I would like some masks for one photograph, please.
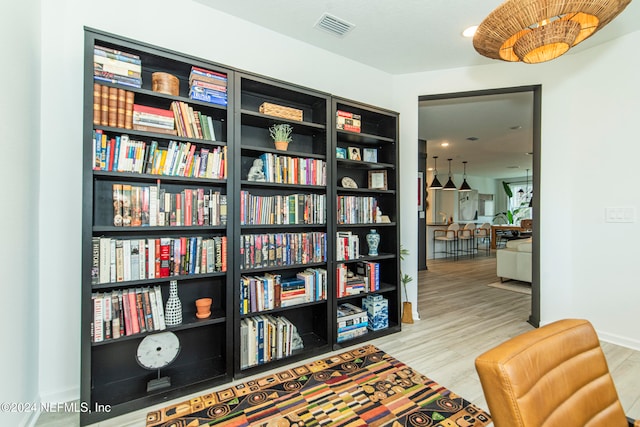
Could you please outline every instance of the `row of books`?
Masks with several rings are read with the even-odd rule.
[[[202,146],[198,152],[196,145],[190,142],[183,142],[169,141],[167,148],[159,146],[158,141],[152,141],[150,145],[143,141],[132,140],[127,134],[111,136],[99,129],[93,131],[93,138],[92,155],[94,159],[93,170],[142,173],[146,174],[218,179],[227,179],[227,146],[212,148]]]
[[[240,239],[240,269],[250,269],[268,267],[327,262],[327,237],[325,232],[304,232],[302,233],[282,233],[252,234],[242,235]]]
[[[347,266],[341,263],[336,266],[336,294],[338,298],[351,295],[370,292],[374,292],[380,289],[380,267],[379,263],[366,261],[362,261],[355,264],[355,274],[349,276],[349,270]]]
[[[93,94],[93,124],[97,126],[105,126],[118,127],[126,129],[133,129],[133,115],[134,93],[123,89],[94,83]]]
[[[219,105],[227,105],[228,101],[227,96],[227,75],[225,74],[209,70],[194,66],[192,68],[189,77],[190,92],[189,90],[189,98]]]
[[[263,171],[267,182],[276,183],[310,185],[315,185],[322,186],[326,185],[326,162],[318,159],[302,158],[290,157],[272,153],[264,153],[259,157],[263,162]]]
[[[378,202],[375,197],[365,196],[359,196],[341,195],[337,197],[337,220],[339,224],[365,224],[377,222],[378,208]]]
[[[327,269],[315,268],[309,268],[297,273],[295,277],[283,278],[278,274],[267,273],[263,275],[255,276],[243,275],[240,280],[240,314],[245,314],[270,310],[282,307],[287,307],[310,302],[325,300],[327,296]]]
[[[361,132],[361,116],[353,113],[339,110],[336,110],[336,125],[337,129],[349,131],[354,132]]]
[[[270,362],[274,360],[281,359],[292,355],[294,350],[301,348],[302,342],[299,338],[296,326],[284,316],[274,316],[265,314],[243,319],[241,320],[240,335],[240,347],[241,351],[240,360],[241,369]]]
[[[339,261],[356,259],[360,258],[360,245],[359,236],[349,231],[337,231],[336,248],[336,260]]]
[[[361,308],[349,303],[345,303],[337,306],[337,342],[341,342],[353,339],[367,334],[368,330],[368,317],[366,312]]]
[[[142,84],[142,67],[140,57],[137,55],[106,47],[94,45],[94,80],[99,81],[113,83],[137,88],[141,88]]]
[[[212,117],[195,110],[189,105],[181,101],[172,101],[171,107],[175,121],[176,129],[178,136],[216,141],[214,122]]]
[[[92,293],[93,313],[91,327],[91,334],[92,342],[101,342],[105,340],[114,339],[135,334],[162,330],[166,329],[162,294],[160,286],[147,287],[117,290],[103,293]]]
[[[241,189],[240,196],[240,221],[241,225],[260,225],[273,224],[277,225],[292,224],[326,224],[326,194],[297,194],[266,196],[253,195],[248,191]]]
[[[187,275],[193,275],[227,271],[227,236],[206,237],[195,236],[193,237],[171,237],[140,239],[118,239],[106,237],[92,237],[92,284],[112,283]]]
[[[198,188],[194,189],[185,189],[178,193],[171,193],[160,187],[160,182],[156,185],[148,186],[135,186],[127,184],[112,184],[113,219],[113,226],[191,226],[226,225],[227,219],[227,196],[211,189]]]

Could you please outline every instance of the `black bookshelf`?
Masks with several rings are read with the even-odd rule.
[[[81,425],[89,424],[275,368],[401,330],[399,262],[398,114],[393,112],[150,45],[88,28],[85,32],[82,255],[81,400],[91,406],[110,405],[111,412],[81,413]],[[165,307],[171,281],[176,279],[183,310],[183,323],[165,328],[178,336],[181,346],[177,359],[162,370],[162,375],[171,377],[171,386],[147,392],[147,382],[159,374],[143,368],[136,362],[136,352],[141,340],[162,331],[153,330],[94,342],[92,295],[159,287]],[[134,103],[167,110],[174,101],[183,102],[212,118],[216,141],[147,130],[137,130],[93,121],[94,98],[93,51],[95,44],[140,56],[142,64],[142,87],[122,86],[116,82],[99,82],[102,86],[121,88],[133,93]],[[186,274],[180,270],[168,277],[138,277],[120,281],[93,279],[95,239],[150,241],[154,238],[219,238],[226,237],[226,270]],[[95,170],[92,145],[95,131],[105,133],[109,138],[123,135],[164,149],[174,142],[202,148],[226,150],[226,177],[214,178],[157,174],[143,167],[141,173],[112,170]],[[155,187],[169,193],[200,189],[226,196],[226,222],[216,224],[115,226],[113,219],[113,185]],[[388,300],[389,327],[338,343],[336,311],[339,304],[348,303],[360,306],[367,294],[337,296],[336,267],[342,262],[352,269],[360,260],[380,263],[380,287],[376,293]],[[281,279],[290,279],[306,269],[326,270],[325,295],[291,305],[244,311],[239,307],[244,297],[240,281],[246,276],[279,275]],[[242,326],[264,315],[287,318],[296,328],[303,346],[282,357],[247,366],[241,363]],[[254,160],[264,155],[305,160],[305,167],[323,165],[325,182],[258,182],[247,179]],[[288,263],[264,261],[257,265],[247,261],[245,244],[255,242],[245,236],[285,235],[311,246],[299,247]],[[189,75],[192,65],[227,75],[227,106],[189,99]],[[342,196],[375,197],[388,222],[341,223],[337,217],[337,199]],[[241,216],[247,208],[242,198],[246,194],[280,202],[296,200],[300,205],[290,205],[288,220],[274,208],[272,221]],[[362,252],[358,260],[336,261],[336,232],[349,231],[360,236]],[[178,77],[180,89],[176,96],[152,91],[152,73],[166,72]],[[287,151],[276,150],[267,130],[274,124],[290,124],[293,128],[293,140]],[[356,160],[336,158],[336,147],[376,149],[377,159]],[[362,116],[360,132],[336,129],[338,109]],[[302,111],[302,120],[261,112],[264,102]],[[380,254],[373,256],[366,254],[365,234],[373,227],[381,234]],[[207,320],[196,318],[194,300],[203,297],[213,297],[212,314]],[[368,188],[368,178],[371,171],[386,173],[386,188]],[[359,188],[342,188],[341,178],[349,175]]]
[[[229,93],[234,81],[234,71],[220,65],[87,28],[85,34],[85,62],[83,158],[83,239],[81,355],[81,400],[93,408],[97,405],[109,405],[111,412],[89,412],[81,414],[81,424],[85,425],[230,381],[232,377],[233,319],[231,286],[233,274],[231,262],[225,271],[149,278],[148,266],[144,277],[120,281],[92,281],[92,247],[94,238],[148,242],[161,238],[227,238],[227,252],[233,253],[233,203],[227,203],[227,223],[208,225],[114,226],[113,186],[118,184],[159,189],[171,193],[199,189],[231,196],[231,179],[126,172],[111,170],[94,170],[93,132],[102,132],[109,139],[126,135],[132,140],[144,142],[147,149],[155,141],[158,148],[166,149],[172,141],[196,146],[195,150],[208,149],[226,149],[233,126],[233,98],[229,96],[228,105],[209,104],[189,98],[189,75],[192,66],[227,74]],[[151,131],[142,131],[102,122],[94,123],[94,49],[96,45],[139,56],[142,69],[142,86],[138,88],[111,82],[95,81],[106,88],[120,88],[133,93],[134,103],[169,111],[172,102],[180,101],[211,117],[216,137],[215,141]],[[94,342],[92,334],[93,308],[92,295],[160,287],[163,308],[169,296],[170,280],[177,280],[184,321],[179,325]],[[147,392],[147,383],[158,376],[158,371],[145,369],[136,360],[137,349],[143,338],[169,330],[179,338],[180,348],[177,358],[160,372],[171,379],[170,386]],[[166,72],[178,77],[180,89],[177,96],[152,91],[152,76],[153,72]],[[203,297],[212,297],[212,315],[204,320],[195,316],[195,300]],[[233,164],[233,153],[227,149],[227,165]]]
[[[328,268],[332,252],[328,239],[332,207],[328,169],[329,125],[330,95],[286,83],[244,73],[236,73],[235,96],[239,117],[235,124],[235,150],[234,191],[242,219],[235,226],[237,266],[235,270],[236,284],[244,277],[248,278],[276,275],[283,281],[294,278],[307,268],[326,270],[326,296],[283,308],[275,302],[270,306],[245,313],[237,311],[234,321],[234,330],[236,341],[234,356],[234,377],[240,378],[329,351],[333,339],[330,330],[330,298],[331,279]],[[306,235],[310,233],[324,234],[325,259],[281,264],[279,259],[253,266],[246,260],[253,248],[244,247],[244,242],[251,236],[265,236]],[[290,355],[247,364],[242,355],[244,347],[248,345],[242,331],[252,327],[263,315],[269,315],[273,319],[282,316],[294,325],[303,343],[303,348],[293,350]],[[288,181],[283,183],[267,177],[267,182],[258,182],[247,179],[249,170],[255,159],[270,155],[279,161],[288,159],[313,162],[316,166],[324,163],[326,182],[310,182]],[[297,195],[315,200],[322,198],[324,205],[308,203],[295,212],[299,213],[304,209],[323,209],[324,221],[318,220],[307,222],[299,215],[294,219],[278,213],[289,206],[273,209],[273,220],[260,221],[257,225],[251,216],[252,209],[248,202],[244,205],[241,193],[248,193],[252,197],[280,199]],[[269,126],[282,123],[291,125],[293,129],[293,139],[286,151],[277,150],[269,134]],[[260,112],[264,103],[295,109],[302,113],[302,120]],[[248,290],[239,286],[234,291],[234,299],[239,302]],[[287,251],[290,246],[283,244],[282,251]],[[245,211],[249,212],[248,216],[242,216]]]
[[[398,177],[398,147],[399,117],[397,113],[343,98],[335,97],[332,100],[332,147],[331,151],[334,198],[347,197],[374,199],[385,219],[381,222],[376,218],[367,217],[366,221],[352,220],[346,221],[334,215],[334,247],[337,243],[337,232],[349,232],[359,237],[360,258],[341,260],[334,258],[331,269],[335,272],[339,265],[345,265],[348,271],[355,272],[357,264],[364,261],[378,263],[380,271],[379,277],[380,281],[378,290],[368,289],[364,292],[353,295],[344,295],[333,299],[332,304],[333,315],[331,319],[333,333],[337,338],[338,330],[337,307],[345,302],[361,308],[366,297],[371,294],[380,295],[387,300],[388,324],[387,328],[376,330],[368,330],[366,334],[343,341],[334,340],[333,350],[354,345],[401,330],[401,311],[399,219]],[[368,255],[366,236],[370,229],[375,229],[380,235],[380,242],[377,255]],[[351,113],[360,126],[355,128],[339,129],[343,120],[339,123],[338,117],[342,114],[337,112]],[[384,173],[384,187],[371,188],[368,176],[372,173]],[[343,177],[350,178],[358,187],[344,187]],[[348,152],[354,148],[358,149],[360,155],[359,159],[352,159]],[[342,158],[337,152],[347,153],[346,158]],[[336,206],[336,212],[340,213],[340,206]],[[337,287],[333,295],[339,296]],[[365,150],[369,151],[369,156],[365,156]],[[370,158],[371,152],[376,154]]]

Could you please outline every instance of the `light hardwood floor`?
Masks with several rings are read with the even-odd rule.
[[[530,310],[530,296],[510,291],[485,286],[496,281],[495,256],[453,261],[441,260],[429,262],[429,271],[419,272],[419,283],[418,307],[421,320],[403,326],[403,332],[375,340],[371,343],[444,386],[485,409],[487,405],[474,366],[475,357],[486,350],[516,335],[533,328],[527,322]],[[640,419],[640,352],[607,343],[602,343],[623,407],[628,415]],[[144,426],[145,415],[149,410],[171,404],[168,402],[94,425],[103,427],[120,426]],[[36,425],[43,427],[65,427],[78,425],[78,416],[65,414],[43,414]],[[176,400],[181,401],[204,392]]]

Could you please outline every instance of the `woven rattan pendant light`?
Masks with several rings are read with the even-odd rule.
[[[625,9],[631,0],[507,0],[488,16],[479,26],[473,38],[474,47],[482,55],[490,58],[513,62],[538,63],[554,59],[565,53],[571,48],[587,38],[606,25]]]

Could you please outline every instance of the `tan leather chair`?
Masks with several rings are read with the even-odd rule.
[[[495,427],[617,427],[640,426],[640,421],[635,423],[625,416],[596,333],[591,324],[587,320],[569,319],[558,321],[515,337],[479,356],[475,362],[489,410]]]

